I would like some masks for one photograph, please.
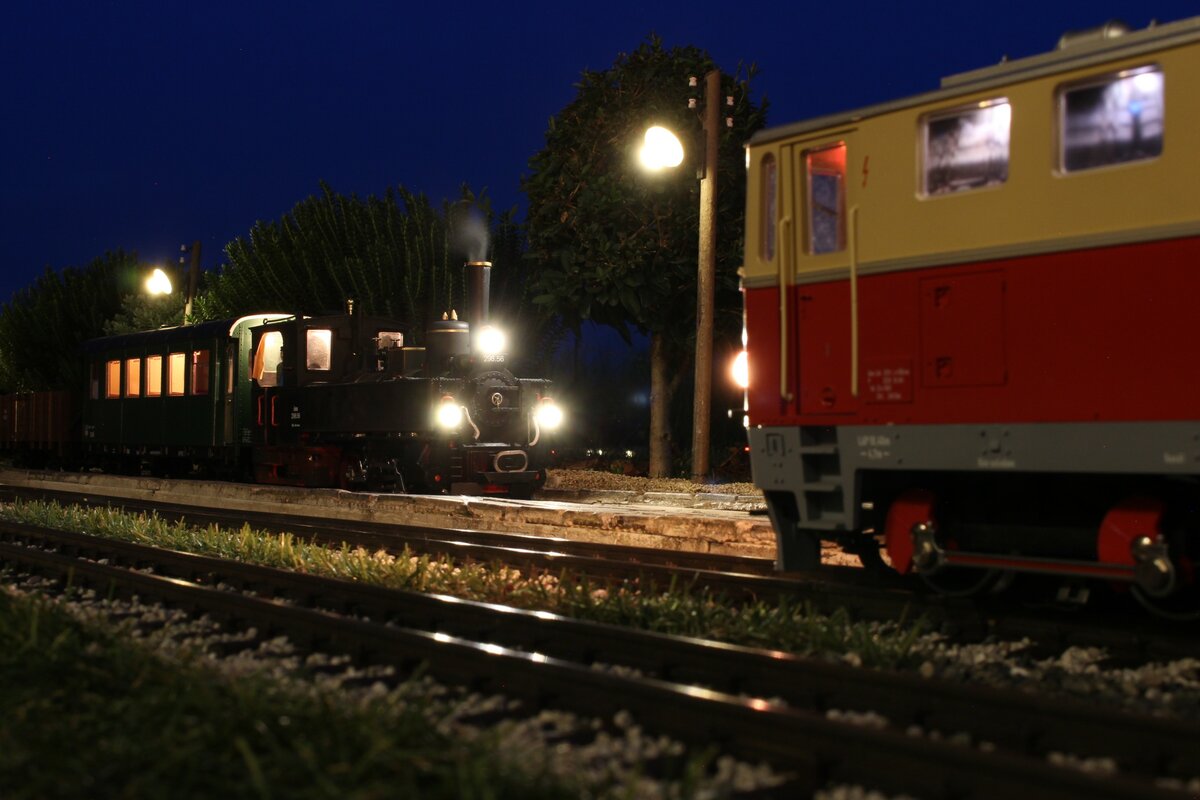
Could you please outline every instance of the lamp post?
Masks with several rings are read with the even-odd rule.
[[[716,208],[720,123],[720,96],[721,72],[715,69],[705,75],[703,129],[705,136],[705,156],[701,171],[697,287],[697,315],[691,480],[698,483],[706,480],[710,467],[710,425],[714,299],[716,252]],[[683,152],[678,139],[663,127],[653,127],[646,131],[644,145],[640,154],[642,162],[649,170],[676,166],[682,162]]]

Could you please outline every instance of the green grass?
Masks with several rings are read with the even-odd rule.
[[[351,547],[332,548],[307,543],[290,534],[271,534],[246,527],[232,531],[170,523],[154,515],[128,514],[110,509],[63,507],[51,503],[21,502],[0,509],[0,517],[28,523],[107,536],[122,540],[397,588],[440,593],[668,633],[706,638],[809,655],[848,657],[867,666],[890,668],[912,666],[919,660],[913,646],[926,629],[921,621],[886,625],[857,622],[844,613],[820,614],[808,605],[788,601],[739,603],[685,586],[641,587],[632,584],[601,589],[567,575],[522,575],[516,570],[485,564],[456,565],[448,559],[408,553],[398,556]]]
[[[370,703],[349,699],[347,694],[279,680],[258,671],[229,678],[187,651],[166,659],[112,629],[69,616],[48,600],[0,593],[0,795],[9,800],[64,798],[506,798],[568,798],[582,796],[585,786],[513,759],[497,757],[498,743],[491,735],[464,742],[440,732],[428,701],[398,692],[372,697]]]

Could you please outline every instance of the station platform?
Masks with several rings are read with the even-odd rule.
[[[0,486],[69,492],[176,505],[298,515],[308,517],[506,532],[673,550],[774,558],[776,539],[759,497],[711,494],[690,495],[661,492],[627,492],[611,490],[546,490],[530,501],[485,497],[384,494],[241,484],[213,481],[179,480],[99,474],[0,469]]]

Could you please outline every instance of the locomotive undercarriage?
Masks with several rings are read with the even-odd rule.
[[[1103,463],[1091,464],[1095,472],[963,470],[956,463],[941,469],[922,469],[922,452],[912,445],[898,453],[894,444],[903,437],[919,441],[913,430],[898,426],[879,432],[831,437],[829,427],[772,445],[760,434],[757,445],[776,448],[775,472],[764,470],[768,507],[779,533],[778,566],[782,569],[812,568],[819,564],[821,540],[833,541],[871,567],[917,576],[939,592],[958,594],[978,593],[1025,573],[1054,576],[1067,595],[1087,594],[1097,581],[1131,593],[1155,613],[1182,618],[1200,618],[1200,479],[1190,474],[1107,472]],[[1129,448],[1107,425],[1100,449],[1114,448],[1128,462]],[[988,432],[971,442],[972,451],[991,453],[995,439]],[[886,468],[862,462],[879,459],[879,444],[892,447]],[[847,439],[859,449],[848,458],[840,457]],[[954,460],[944,449],[923,460]],[[1023,431],[1012,431],[1005,444],[1021,441]],[[1148,434],[1151,441],[1170,430],[1165,426]],[[1150,425],[1130,425],[1129,432],[1145,432]],[[1075,442],[1087,431],[1069,431]],[[770,488],[772,474],[780,488]]]

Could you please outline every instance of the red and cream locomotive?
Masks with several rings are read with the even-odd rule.
[[[764,491],[778,538],[778,566],[784,570],[816,565],[821,540],[835,540],[870,564],[885,560],[900,573],[918,573],[939,588],[970,590],[1003,573],[1035,572],[1128,585],[1143,603],[1168,614],[1196,615],[1200,534],[1200,385],[1195,311],[1200,293],[1200,100],[1200,17],[1132,32],[1118,25],[1063,38],[1055,51],[947,78],[937,91],[847,113],[761,131],[748,145],[748,206],[743,287],[749,364],[748,424],[755,481]]]

